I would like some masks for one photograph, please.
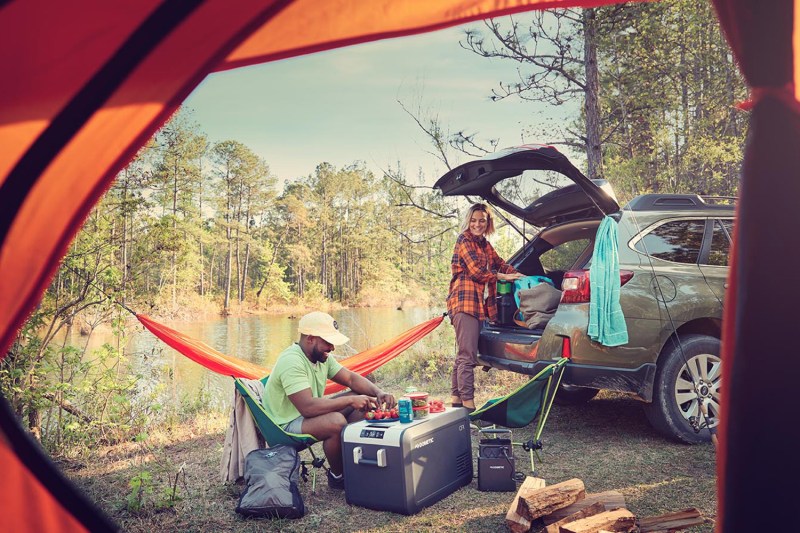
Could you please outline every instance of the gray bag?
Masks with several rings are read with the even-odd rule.
[[[300,461],[297,451],[291,446],[277,446],[272,448],[252,450],[245,458],[244,477],[246,485],[235,511],[245,516],[278,518],[302,518],[305,513],[305,507],[298,488]]]
[[[554,315],[558,307],[563,292],[546,283],[541,283],[531,288],[518,291],[520,302],[519,309],[526,326],[531,329],[541,329],[545,327],[549,321]]]

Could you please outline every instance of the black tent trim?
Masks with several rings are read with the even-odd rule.
[[[131,71],[135,68],[182,22],[202,4],[204,0],[187,0],[180,2],[165,2],[144,21],[122,46],[54,119],[20,160],[0,187],[0,195],[4,200],[4,208],[0,213],[0,244],[4,240],[25,199],[37,182],[30,176],[41,176],[45,169],[63,148],[127,78]]]
[[[4,436],[11,448],[23,464],[63,507],[68,512],[76,518],[87,530],[95,532],[115,532],[120,530],[108,517],[69,481],[41,448],[39,444],[21,428],[13,411],[4,396],[0,393],[0,436]]]

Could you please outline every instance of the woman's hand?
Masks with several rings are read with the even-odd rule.
[[[500,281],[512,281],[523,278],[525,276],[517,271],[513,273],[497,273],[497,279]]]

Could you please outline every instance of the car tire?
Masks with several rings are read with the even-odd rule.
[[[700,393],[705,399],[709,417],[713,420],[719,421],[721,371],[720,340],[710,336],[693,334],[681,335],[679,341],[670,341],[663,349],[659,361],[655,379],[652,403],[646,404],[645,409],[648,420],[658,432],[670,439],[689,444],[696,444],[710,441],[711,437],[709,430],[705,428],[697,432],[690,421],[694,416],[702,425],[705,421],[700,408],[696,387],[700,387]]]
[[[581,405],[586,403],[595,397],[599,393],[599,389],[569,385],[561,383],[554,399],[554,403],[558,405],[567,406]]]

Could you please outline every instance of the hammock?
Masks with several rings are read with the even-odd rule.
[[[158,338],[183,355],[214,372],[236,378],[259,379],[270,374],[271,370],[251,362],[223,354],[200,341],[154,321],[145,315],[136,314],[137,319]],[[439,316],[417,325],[396,337],[381,344],[340,361],[348,369],[362,376],[369,374],[401,353],[437,327],[445,317]],[[342,385],[329,381],[324,394],[330,394],[346,389]]]

